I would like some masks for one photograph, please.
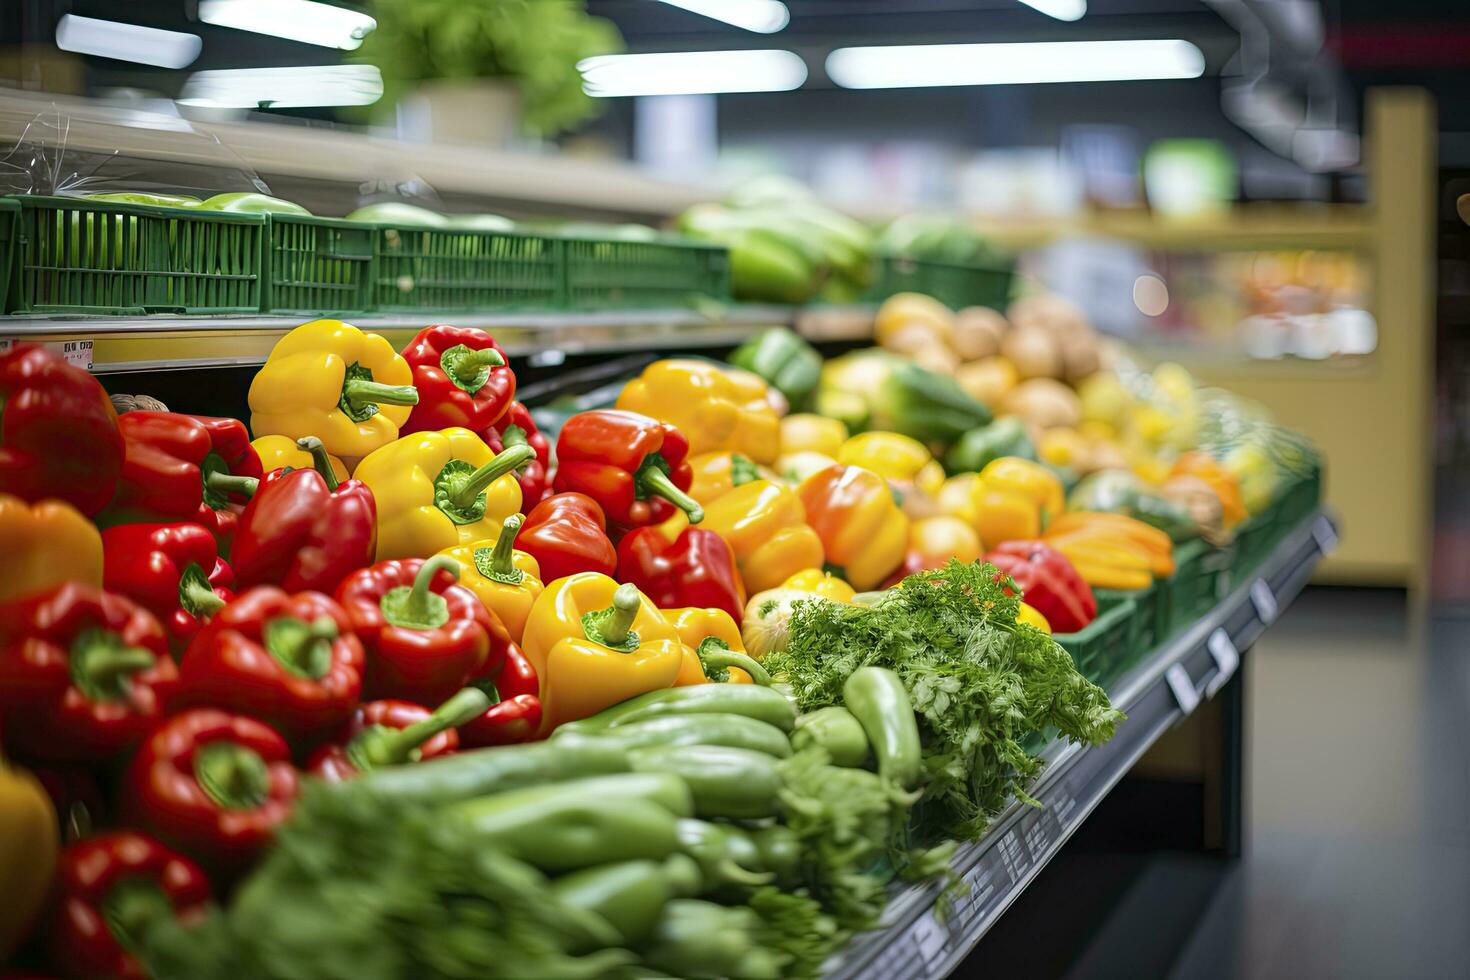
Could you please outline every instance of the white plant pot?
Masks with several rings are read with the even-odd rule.
[[[402,99],[395,108],[398,137],[404,141],[429,143],[452,143],[501,148],[508,147],[522,140],[521,121],[521,95],[516,87],[506,82],[490,79],[432,81],[424,83],[412,94]]]

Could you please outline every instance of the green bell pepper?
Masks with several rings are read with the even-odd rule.
[[[989,463],[998,458],[1010,456],[1036,461],[1037,453],[1020,419],[1012,416],[999,419],[984,427],[967,431],[950,449],[944,459],[945,470],[950,474],[973,472],[978,473]]]
[[[729,358],[729,363],[756,374],[783,393],[793,407],[804,405],[815,390],[820,380],[822,358],[814,348],[794,332],[784,327],[773,327],[762,331],[740,346]]]
[[[987,406],[968,395],[953,378],[931,372],[907,360],[896,360],[888,374],[870,400],[873,428],[899,432],[925,443],[952,444],[970,430],[990,425],[992,416]]]

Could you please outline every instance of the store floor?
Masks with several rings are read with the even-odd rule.
[[[1470,619],[1446,611],[1433,614],[1427,629],[1411,624],[1402,592],[1311,588],[1256,645],[1247,662],[1247,781],[1245,854],[1235,861],[1198,853],[1117,846],[1118,836],[1083,830],[1011,910],[956,975],[993,976],[995,968],[1030,960],[1033,975],[1085,980],[1105,978],[1402,980],[1470,976]],[[1069,934],[1048,935],[1048,917],[1083,922]],[[1115,824],[1123,801],[1109,798],[1096,816]]]

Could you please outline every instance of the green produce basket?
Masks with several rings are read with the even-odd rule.
[[[1278,539],[1280,504],[1279,500],[1239,525],[1235,541],[1236,555],[1232,570],[1232,579],[1237,581],[1256,568],[1270,553]]]
[[[731,302],[729,252],[722,246],[671,238],[644,241],[578,236],[565,236],[565,304],[574,309],[637,308],[648,309],[691,306],[710,301],[725,303]]]
[[[1168,626],[1167,580],[1159,580],[1145,589],[1131,590],[1094,589],[1100,614],[1117,606],[1131,603],[1134,610],[1130,625],[1129,648],[1141,655],[1153,649],[1163,638]]]
[[[268,229],[266,215],[169,208],[72,198],[23,195],[14,197],[20,208],[13,244],[13,287],[8,302],[11,313],[71,313],[100,315],[257,313],[261,310],[263,241]]]
[[[1234,558],[1234,547],[1216,548],[1201,539],[1182,543],[1175,551],[1176,572],[1167,584],[1169,620],[1166,638],[1183,629],[1214,607],[1230,590],[1230,571]]]
[[[373,304],[374,312],[481,312],[502,310],[553,311],[563,306],[565,242],[556,236],[508,231],[430,228],[421,226],[366,223],[374,229]]]
[[[1072,657],[1079,671],[1091,681],[1105,687],[1123,673],[1138,654],[1132,643],[1136,607],[1131,599],[1123,598],[1112,605],[1080,631],[1068,634],[1056,634],[1054,638]]]
[[[980,306],[1003,310],[1009,302],[1014,273],[1012,267],[1001,265],[986,266],[952,264],[917,260],[893,256],[879,256],[877,278],[866,297],[872,302],[880,302],[899,292],[917,292],[931,296],[953,309]]]
[[[1293,479],[1286,487],[1277,505],[1278,533],[1284,534],[1318,509],[1321,496],[1322,474],[1320,468],[1315,468],[1307,475]]]
[[[14,251],[12,247],[17,232],[18,216],[21,208],[18,203],[10,199],[0,198],[0,312],[4,312],[6,308],[5,304],[13,270]]]
[[[375,229],[363,223],[346,220],[270,213],[266,262],[267,275],[262,301],[261,312],[300,315],[329,315],[343,317],[369,312],[372,308],[372,270]]]

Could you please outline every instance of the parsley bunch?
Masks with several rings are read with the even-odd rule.
[[[1016,623],[1021,591],[992,565],[951,561],[943,568],[911,575],[873,607],[805,600],[793,605],[786,650],[767,657],[766,668],[790,684],[803,712],[840,703],[843,681],[860,666],[889,667],[901,676],[920,721],[925,757],[924,822],[969,839],[982,833],[990,816],[1004,807],[1012,795],[1034,803],[1024,790],[1041,769],[1041,762],[1024,751],[1022,739],[1051,725],[1072,741],[1098,744],[1110,738],[1123,715],[1112,707],[1105,692],[1078,673],[1069,655],[1052,638],[1030,626]]]

